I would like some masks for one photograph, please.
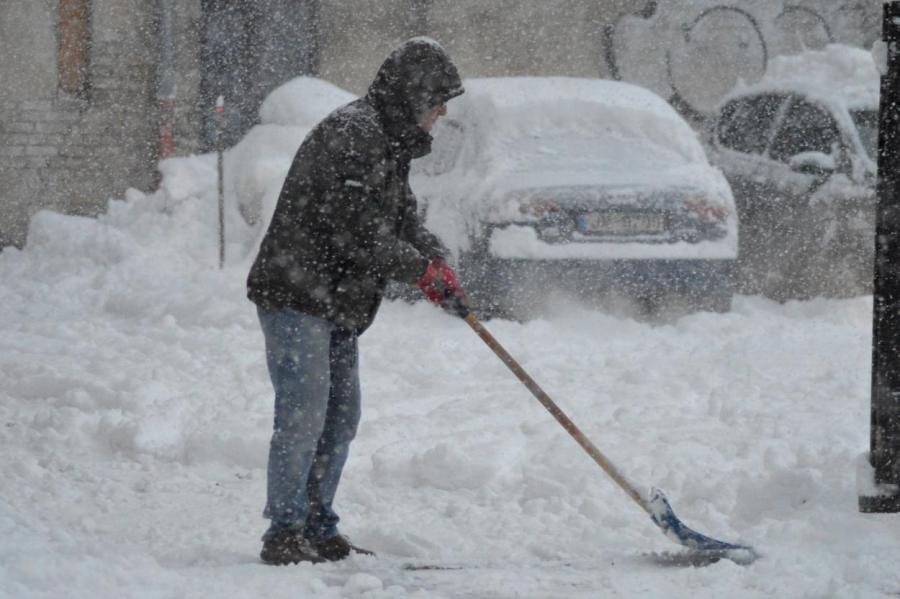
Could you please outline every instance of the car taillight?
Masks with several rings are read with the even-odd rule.
[[[528,202],[520,206],[520,212],[523,214],[536,217],[541,218],[548,214],[560,211],[560,207],[558,203],[552,199],[540,198]]]
[[[724,207],[710,202],[704,198],[693,198],[685,201],[683,205],[685,209],[701,222],[708,223],[720,223],[724,221],[728,215],[728,210]]]

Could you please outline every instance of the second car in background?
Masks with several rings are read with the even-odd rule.
[[[761,81],[732,93],[719,109],[712,145],[712,161],[723,170],[734,192],[741,223],[739,264],[736,275],[739,292],[762,293],[779,300],[820,295],[837,296],[870,292],[874,243],[875,184],[879,86],[879,76],[870,52],[837,44],[820,51],[809,51],[799,55],[775,57]]]

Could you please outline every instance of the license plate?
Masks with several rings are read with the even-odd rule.
[[[634,235],[643,234],[657,234],[665,231],[665,217],[659,213],[625,212],[608,211],[581,214],[577,218],[577,225],[578,231],[584,234],[595,235],[611,234],[616,235],[630,234]]]

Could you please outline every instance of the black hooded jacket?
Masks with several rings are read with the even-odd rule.
[[[310,132],[297,152],[284,183],[270,224],[248,278],[248,298],[265,310],[291,308],[331,321],[340,327],[361,332],[371,325],[389,279],[413,283],[424,273],[429,259],[444,256],[446,249],[418,220],[416,200],[408,184],[410,161],[431,151],[431,136],[417,126],[417,116],[464,92],[457,70],[441,47],[427,38],[414,38],[393,51],[380,68],[366,96],[332,112]]]

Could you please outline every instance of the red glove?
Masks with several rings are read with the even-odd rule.
[[[441,258],[435,258],[429,263],[425,272],[417,283],[429,300],[452,312],[464,317],[468,314],[468,300],[465,292],[458,281],[455,273]]]

